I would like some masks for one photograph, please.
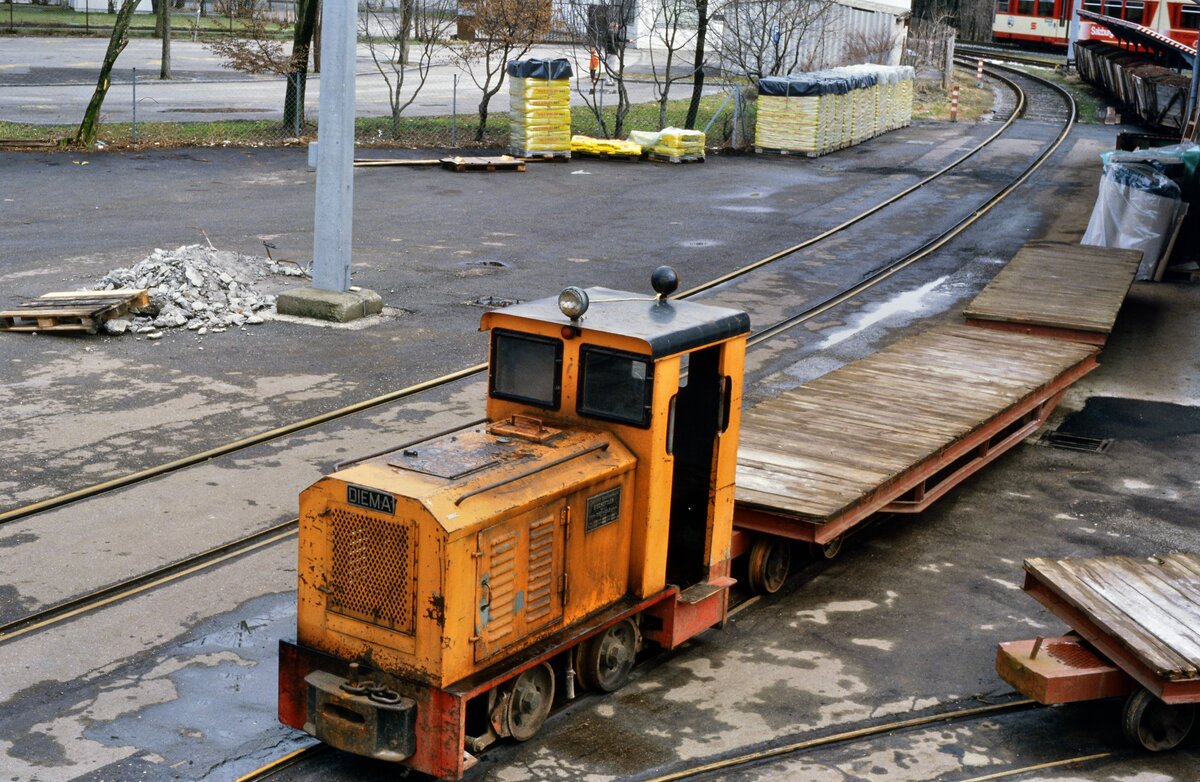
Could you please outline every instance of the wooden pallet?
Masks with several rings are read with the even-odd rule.
[[[580,151],[574,151],[573,155],[581,158],[622,161],[635,162],[639,162],[643,159],[642,155],[636,155],[628,153],[603,153]]]
[[[494,157],[460,157],[444,157],[440,162],[444,169],[457,172],[485,172],[508,171],[524,172],[525,168],[525,162],[508,156]]]
[[[755,149],[756,154],[765,154],[785,156],[792,156],[813,158],[821,156],[824,153],[818,152],[761,147],[756,146]]]
[[[61,331],[83,331],[95,334],[104,321],[126,315],[131,309],[148,306],[148,291],[144,289],[119,289],[107,291],[85,291],[53,292],[22,303],[16,309],[0,312],[0,330],[28,332]]]
[[[525,150],[514,147],[511,150],[511,156],[518,158],[522,158],[529,162],[565,162],[570,160],[573,153],[569,150]]]
[[[677,164],[684,163],[702,163],[706,160],[704,155],[684,155],[680,156],[666,155],[660,153],[648,152],[647,155],[648,159],[654,162]]]

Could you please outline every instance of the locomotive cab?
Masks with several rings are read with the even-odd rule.
[[[473,761],[471,754],[499,737],[530,738],[555,702],[574,696],[576,682],[608,692],[622,685],[643,638],[669,649],[725,619],[742,374],[748,318],[743,312],[666,299],[678,282],[665,266],[655,273],[656,297],[592,287],[484,314],[480,328],[491,332],[486,421],[376,455],[326,476],[301,494],[297,641],[280,643],[280,720],[341,749],[389,760],[442,777],[458,778]]]

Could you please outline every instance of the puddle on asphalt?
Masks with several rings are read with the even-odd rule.
[[[942,276],[916,289],[904,292],[880,304],[867,308],[855,318],[852,325],[829,334],[820,346],[821,350],[839,344],[874,325],[894,316],[905,314],[914,316],[934,309],[933,305],[925,299],[947,280],[949,276]]]

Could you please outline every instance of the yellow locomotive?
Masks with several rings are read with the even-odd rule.
[[[679,283],[673,269],[661,266],[653,275],[654,297],[602,288],[579,289],[485,314],[480,328],[491,332],[487,421],[377,455],[326,476],[300,495],[297,641],[281,643],[279,719],[345,751],[398,762],[438,777],[460,778],[480,751],[501,736],[524,740],[537,733],[554,703],[574,697],[576,685],[612,692],[623,684],[644,641],[669,649],[724,620],[728,608],[729,568],[744,357],[749,318],[744,312],[668,299]]]

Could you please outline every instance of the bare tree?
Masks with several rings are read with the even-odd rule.
[[[707,53],[708,33],[712,18],[711,14],[716,12],[716,8],[710,8],[709,0],[696,0],[697,20],[697,26],[693,62],[693,87],[684,126],[688,129],[694,129],[698,118],[700,103],[703,93],[703,88],[706,74],[704,69]]]
[[[274,74],[287,77],[284,101],[283,123],[285,127],[300,127],[304,121],[304,97],[309,57],[316,28],[320,0],[298,0],[296,24],[294,30],[291,51],[275,36],[280,27],[257,0],[229,0],[215,4],[216,11],[237,14],[241,24],[238,31],[211,39],[204,46],[223,59],[223,64],[232,69],[251,74]]]
[[[889,64],[898,41],[898,35],[887,30],[861,31],[851,32],[846,39],[844,53],[845,64],[871,63]]]
[[[158,15],[158,24],[161,30],[161,46],[160,79],[167,80],[171,78],[171,8],[172,2],[168,0],[159,0]]]
[[[124,0],[115,20],[107,49],[98,78],[97,86],[85,112],[74,141],[89,146],[94,144],[97,133],[102,105],[110,85],[111,72],[118,57],[128,43],[128,35],[129,25],[135,8],[140,0]]]
[[[275,38],[273,33],[278,27],[268,16],[264,8],[252,1],[239,4],[241,27],[237,33],[216,37],[205,43],[205,47],[221,58],[225,66],[245,73],[256,74],[270,73],[283,75],[290,71],[293,57],[286,50],[283,42]],[[225,8],[231,13],[235,12],[234,6],[230,5]]]
[[[455,3],[451,0],[400,0],[399,7],[388,9],[368,5],[360,18],[361,37],[366,43],[375,66],[387,85],[394,137],[400,135],[400,115],[416,98],[426,83],[438,44],[447,38],[454,23]],[[416,49],[415,64],[412,55],[412,48]]]
[[[659,130],[667,126],[667,110],[671,87],[677,82],[691,79],[696,72],[694,63],[687,63],[681,60],[685,50],[694,47],[697,37],[698,17],[696,0],[649,0],[651,7],[652,29],[650,34],[649,51],[655,96],[659,106]]]
[[[832,0],[730,0],[723,10],[725,22],[723,39],[718,43],[721,62],[727,67],[755,80],[768,76],[774,76],[811,69],[819,54],[819,41],[830,14]]]
[[[611,126],[604,110],[604,91],[590,85],[585,89],[581,79],[577,92],[596,118],[600,134],[605,137],[619,137],[624,135],[626,119],[631,107],[625,76],[626,52],[629,40],[628,30],[637,18],[638,0],[607,0],[607,2],[593,3],[586,0],[570,0],[559,6],[563,13],[558,25],[578,44],[582,44],[588,51],[596,50],[600,60],[600,71],[605,87],[611,87],[617,96]],[[576,63],[581,60],[576,49]]]
[[[454,50],[454,55],[465,67],[472,80],[483,93],[478,106],[479,125],[474,140],[481,143],[485,137],[490,101],[504,85],[507,61],[522,58],[550,29],[552,13],[550,0],[470,0],[462,2],[461,7],[474,13],[476,38],[465,46]]]

